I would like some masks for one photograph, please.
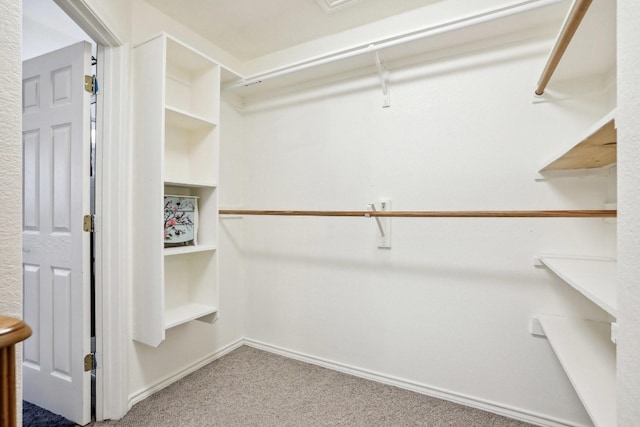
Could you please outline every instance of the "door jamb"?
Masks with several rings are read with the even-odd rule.
[[[128,392],[128,351],[130,330],[129,301],[130,270],[128,241],[130,220],[129,203],[130,162],[129,147],[129,105],[127,101],[129,90],[129,47],[122,37],[118,36],[85,0],[54,0],[98,45],[98,73],[101,90],[97,97],[96,158],[95,278],[96,284],[96,302],[95,306],[97,367],[96,372],[96,417],[98,421],[123,417],[129,409]]]

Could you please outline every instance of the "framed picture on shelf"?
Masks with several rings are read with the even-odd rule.
[[[188,246],[197,244],[198,212],[198,197],[181,195],[164,195],[164,247]]]

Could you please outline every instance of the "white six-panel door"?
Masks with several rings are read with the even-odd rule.
[[[91,74],[91,45],[84,42],[23,62],[23,271],[24,319],[33,330],[33,335],[24,343],[23,376],[23,398],[82,425],[91,421],[90,372],[84,372],[83,357],[90,352],[90,276],[89,233],[83,232],[83,216],[89,213],[90,94],[84,90],[84,75]]]

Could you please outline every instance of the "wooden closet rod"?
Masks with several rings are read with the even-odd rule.
[[[574,1],[561,29],[554,47],[550,54],[549,58],[540,78],[535,93],[537,95],[542,95],[549,81],[565,51],[581,22],[593,0],[574,0]]]
[[[518,211],[325,211],[303,210],[254,210],[224,209],[219,211],[219,215],[241,215],[264,216],[318,216],[341,217],[373,217],[438,218],[612,218],[617,216],[617,210],[540,210]]]

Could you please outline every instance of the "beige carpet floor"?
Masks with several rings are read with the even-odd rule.
[[[344,374],[248,347],[243,346],[135,405],[122,420],[94,423],[93,426],[174,426],[178,427],[205,426],[433,426],[496,426],[523,427],[529,424],[409,391]]]

